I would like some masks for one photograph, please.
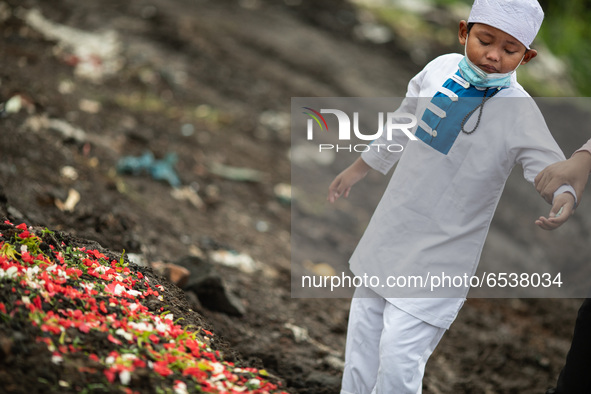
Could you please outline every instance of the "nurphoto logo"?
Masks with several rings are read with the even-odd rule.
[[[390,152],[401,152],[403,149],[403,145],[394,143],[390,144],[378,143],[373,143],[386,132],[386,141],[392,141],[395,132],[404,134],[411,140],[418,140],[410,130],[417,124],[417,119],[414,114],[395,112],[378,112],[378,130],[374,133],[363,133],[360,128],[359,112],[353,112],[353,120],[352,125],[349,115],[344,111],[337,109],[321,109],[318,111],[310,107],[301,107],[306,111],[302,112],[310,117],[307,120],[307,140],[311,141],[314,140],[314,129],[319,128],[321,132],[329,132],[328,122],[322,114],[330,114],[335,116],[338,123],[338,140],[351,142],[352,136],[352,130],[355,137],[362,141],[368,141],[368,143],[354,144],[337,144],[319,143],[319,152],[325,150],[365,152],[371,149],[386,149]]]

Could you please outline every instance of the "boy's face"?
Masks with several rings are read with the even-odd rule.
[[[475,23],[471,28],[468,40],[468,25],[466,21],[460,21],[458,37],[461,45],[466,45],[466,53],[470,61],[487,73],[507,73],[513,71],[518,65],[527,63],[537,55],[536,51],[532,49],[526,51],[526,47],[520,42],[512,36],[503,31],[488,25],[479,23]]]

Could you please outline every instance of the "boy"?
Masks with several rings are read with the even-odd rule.
[[[517,82],[514,71],[521,64],[526,64],[538,54],[530,46],[543,20],[543,12],[536,0],[475,0],[468,21],[460,21],[458,42],[465,47],[465,56],[450,54],[435,59],[410,81],[406,97],[399,109],[401,113],[415,114],[419,121],[414,134],[420,141],[410,142],[401,134],[395,142],[405,146],[403,152],[371,149],[335,178],[329,188],[328,199],[332,203],[342,195],[347,196],[352,186],[366,175],[371,167],[386,174],[397,161],[398,166],[364,234],[350,260],[351,271],[357,276],[376,276],[383,279],[398,272],[474,274],[491,220],[506,180],[514,165],[522,164],[525,178],[531,182],[546,165],[564,159],[533,100]],[[387,287],[357,287],[351,306],[341,394],[398,393],[421,394],[425,364],[444,333],[454,321],[469,289],[460,289],[460,294],[435,298],[422,288],[407,289],[404,298]],[[558,216],[549,226],[556,227],[566,221],[576,203],[573,189],[564,185],[555,194],[550,217]],[[383,134],[374,144],[390,143]],[[433,98],[427,102],[418,101],[420,97]]]

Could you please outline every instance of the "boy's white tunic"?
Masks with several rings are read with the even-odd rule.
[[[397,307],[434,326],[449,328],[465,299],[468,288],[463,288],[447,298],[419,298],[431,296],[428,288],[405,288],[403,293],[397,293],[398,289],[381,286],[389,275],[470,275],[475,272],[490,224],[506,180],[515,164],[523,166],[525,178],[532,183],[537,173],[553,162],[564,160],[564,156],[548,130],[543,117],[532,98],[526,93],[513,76],[511,86],[502,90],[485,104],[479,126],[472,135],[460,132],[446,155],[421,140],[411,141],[401,132],[394,135],[395,141],[387,141],[385,134],[373,144],[386,144],[399,143],[405,146],[403,153],[391,153],[384,149],[372,149],[362,154],[362,159],[373,168],[385,174],[398,160],[398,165],[384,194],[364,234],[350,260],[351,271],[357,276],[374,275],[381,279],[380,286],[372,289]],[[406,98],[398,111],[416,114],[420,121],[428,101],[457,70],[463,55],[451,54],[435,59],[410,81]],[[477,110],[466,126],[467,131],[472,129],[478,116]]]

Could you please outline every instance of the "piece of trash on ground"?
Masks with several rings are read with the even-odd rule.
[[[213,262],[227,266],[236,268],[246,273],[253,273],[259,270],[259,264],[252,257],[248,255],[243,253],[239,253],[235,251],[221,250],[210,251],[209,256]]]
[[[288,329],[293,333],[295,342],[297,343],[306,342],[309,340],[309,334],[307,328],[294,325],[290,323],[285,323],[284,327]]]
[[[327,263],[322,262],[316,264],[309,260],[304,260],[302,264],[305,269],[319,276],[335,276],[336,272],[334,268]]]
[[[19,113],[24,108],[29,114],[33,114],[35,111],[35,106],[32,99],[25,95],[21,94],[16,94],[11,97],[4,103],[0,104],[0,113],[2,116],[6,116],[9,114]]]
[[[122,44],[117,33],[113,30],[92,33],[56,23],[45,18],[38,9],[31,9],[21,13],[20,17],[32,28],[42,34],[47,38],[58,42],[58,52],[61,52],[61,58],[75,67],[75,75],[97,82],[102,81],[104,77],[114,75],[123,67]]]
[[[126,255],[130,262],[134,264],[140,266],[147,267],[150,265],[149,264],[143,254],[133,253],[126,253]]]
[[[258,232],[265,232],[269,231],[270,228],[269,223],[263,220],[259,220],[255,222],[255,227]]]
[[[80,194],[74,189],[69,189],[68,195],[65,202],[60,201],[62,200],[56,199],[55,202],[56,207],[62,211],[66,212],[70,212],[74,210],[75,206],[77,205],[80,200]]]
[[[80,143],[85,142],[87,137],[86,132],[79,128],[72,125],[65,120],[57,119],[49,119],[47,125],[49,129],[59,132],[66,139],[71,139],[75,141]]]
[[[278,138],[285,141],[289,141],[290,137],[290,114],[285,112],[280,112],[269,110],[262,112],[259,116],[259,126],[255,132],[255,136],[260,139],[267,140],[271,138]]]
[[[204,202],[194,189],[193,187],[189,186],[185,186],[178,188],[174,188],[171,192],[172,197],[180,201],[187,201],[192,204],[196,209],[202,209],[206,206]]]
[[[65,140],[72,140],[81,143],[85,143],[87,140],[87,135],[85,131],[77,127],[62,119],[51,119],[45,115],[35,115],[28,117],[25,123],[25,127],[35,132],[45,129],[56,131],[61,134],[62,138]]]
[[[75,181],[78,177],[78,173],[76,169],[74,167],[70,166],[65,166],[61,168],[60,173],[62,177],[71,181]]]
[[[65,95],[70,94],[74,92],[76,86],[75,86],[74,82],[68,79],[69,80],[63,80],[59,82],[58,87],[58,92]]]
[[[79,109],[87,113],[94,114],[95,114],[101,111],[102,107],[101,103],[97,101],[88,99],[81,99],[79,102]]]
[[[274,186],[274,193],[276,197],[279,201],[280,202],[287,205],[291,204],[292,196],[292,190],[291,185],[283,183],[280,183]]]
[[[340,357],[333,355],[328,355],[322,360],[325,362],[331,367],[336,370],[338,370],[342,371],[344,368],[345,363],[343,359]]]
[[[154,180],[160,180],[168,182],[173,187],[179,187],[181,182],[174,168],[177,161],[177,155],[174,153],[169,153],[161,160],[156,160],[151,152],[147,151],[141,156],[137,157],[133,156],[127,156],[120,159],[117,164],[116,169],[119,174],[125,174],[138,175],[145,173],[151,175]]]
[[[188,124],[183,124],[181,127],[181,134],[186,137],[189,137],[193,135],[195,131],[195,128],[193,124],[187,123]]]
[[[266,175],[261,171],[249,168],[228,166],[217,162],[213,162],[210,166],[210,172],[223,178],[230,180],[236,181],[255,182],[259,182],[263,180]]]
[[[342,360],[341,353],[316,340],[310,336],[307,328],[298,326],[288,322],[284,324],[284,327],[288,329],[293,333],[294,339],[296,343],[306,342],[309,343],[315,347],[320,351],[327,354],[327,356],[331,356],[336,359],[331,360],[335,365],[338,369],[341,363],[337,360]]]

